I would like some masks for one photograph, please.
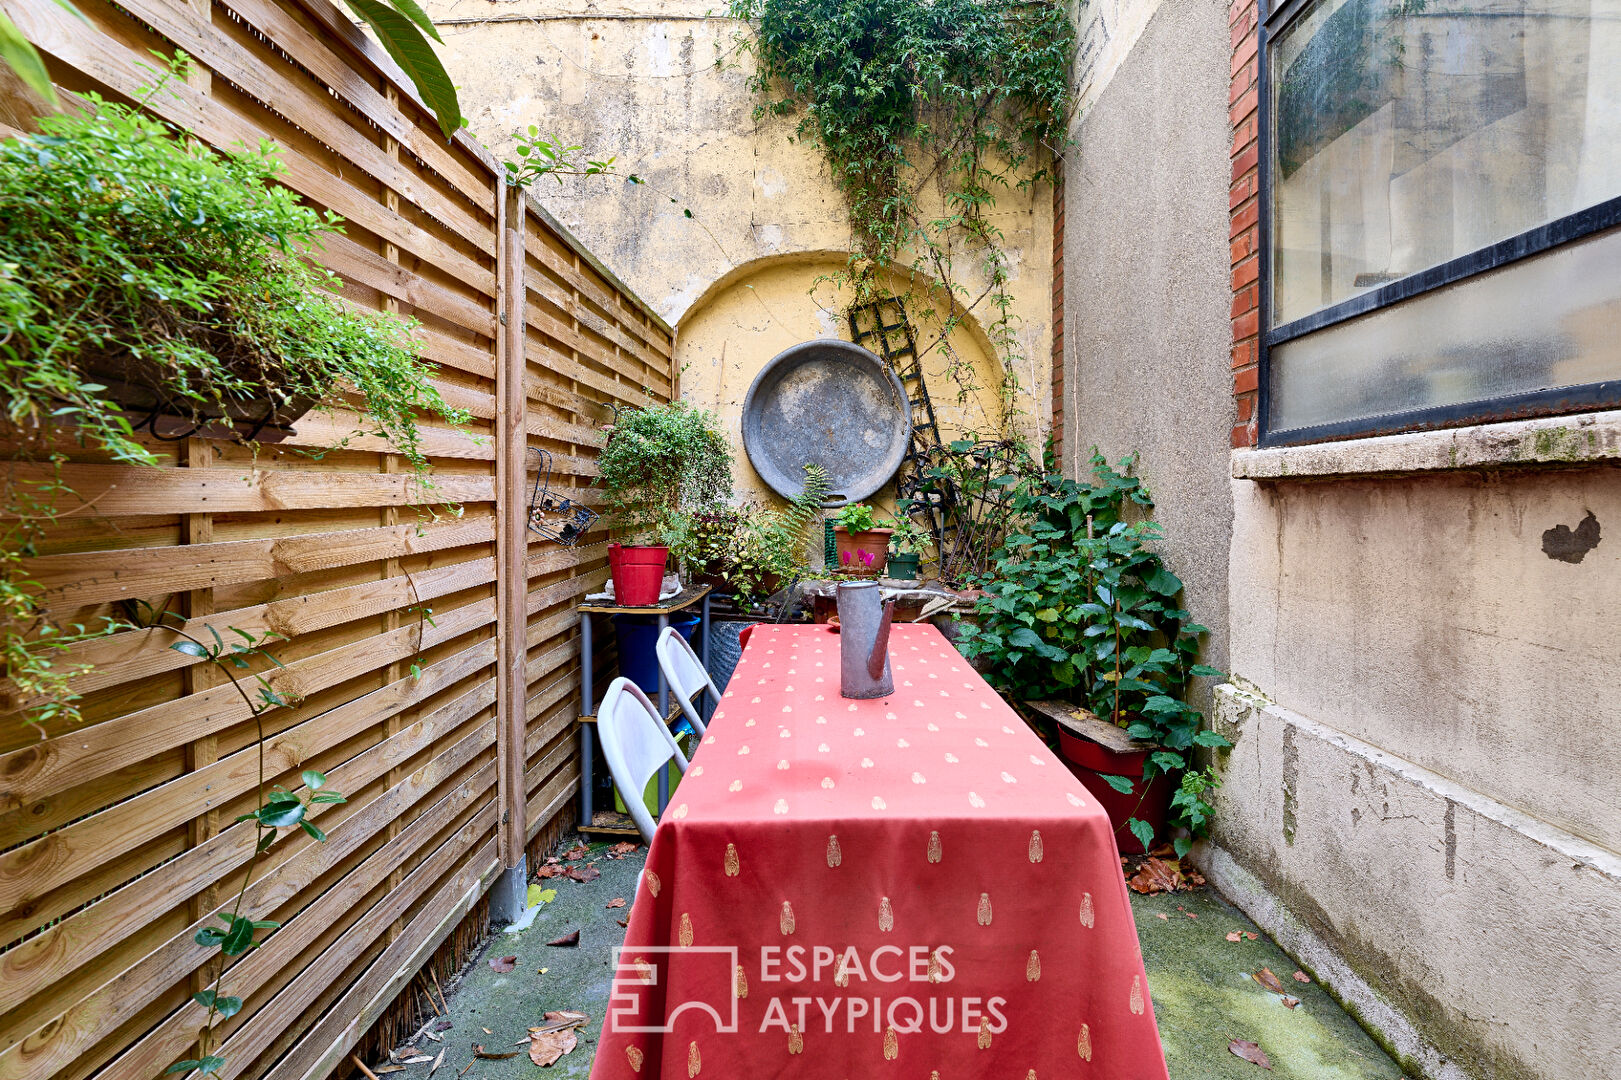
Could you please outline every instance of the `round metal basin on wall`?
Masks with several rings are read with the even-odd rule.
[[[910,410],[902,383],[880,358],[856,344],[830,339],[802,343],[777,354],[756,376],[746,396],[743,411],[743,442],[751,464],[767,486],[787,498],[802,491],[804,464],[818,464],[827,471],[834,496],[826,505],[839,506],[869,498],[896,474],[911,436]]]

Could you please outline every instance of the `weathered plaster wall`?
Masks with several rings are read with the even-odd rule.
[[[511,131],[533,124],[599,156],[615,153],[619,170],[645,178],[643,186],[603,177],[540,185],[535,193],[550,210],[685,336],[688,312],[722,280],[769,258],[847,252],[852,242],[845,207],[813,145],[788,141],[796,118],[754,120],[756,97],[745,85],[753,60],[740,46],[745,24],[705,14],[724,7],[709,0],[432,0],[425,6],[445,36],[445,60],[460,85],[463,108],[476,135],[501,158],[512,156]],[[1028,361],[1016,373],[1025,389],[1023,432],[1038,440],[1046,430],[1051,345],[1051,188],[1040,184],[1030,191],[1000,194],[992,218],[1006,236],[1018,337]],[[816,302],[803,291],[781,293],[773,314],[790,324],[821,323]],[[984,289],[972,256],[957,260],[956,273],[973,297]],[[741,339],[734,350],[755,346]]]
[[[1614,750],[1621,742],[1621,637],[1615,619],[1621,608],[1621,543],[1604,532],[1621,529],[1621,471],[1604,467],[1453,474],[1427,477],[1235,484],[1237,513],[1231,581],[1235,606],[1232,669],[1281,705],[1434,771],[1590,841],[1621,852],[1621,810]],[[1583,553],[1577,539],[1589,514],[1597,546]]]
[[[1093,442],[1113,457],[1137,449],[1192,610],[1215,627],[1209,655],[1246,690],[1217,693],[1217,723],[1238,744],[1218,762],[1224,778],[1213,842],[1198,853],[1209,875],[1386,1040],[1412,1073],[1438,1080],[1572,1080],[1621,1075],[1621,857],[1621,797],[1614,748],[1621,743],[1620,548],[1605,533],[1621,516],[1621,474],[1612,463],[1621,421],[1528,424],[1231,456],[1250,440],[1255,377],[1254,16],[1251,0],[1099,3],[1077,67],[1083,105],[1066,165],[1063,451],[1072,472]]]
[[[1613,624],[1621,603],[1621,550],[1604,531],[1621,518],[1621,474],[1612,462],[1618,422],[1545,421],[1242,455],[1234,471],[1275,478],[1233,481],[1231,668],[1238,682],[1265,699],[1227,695],[1222,720],[1237,746],[1226,756],[1215,847],[1204,856],[1213,879],[1390,1038],[1414,1072],[1436,1077],[1580,1079],[1621,1074],[1621,931],[1621,810],[1613,748],[1621,741],[1621,639]],[[1447,458],[1481,458],[1476,469],[1449,468]],[[1336,470],[1379,469],[1380,476],[1333,475]]]
[[[1078,68],[1087,105],[1074,130],[1075,145],[1066,159],[1064,462],[1071,474],[1084,474],[1089,448],[1095,444],[1112,460],[1139,451],[1139,470],[1159,503],[1155,516],[1164,528],[1166,560],[1187,584],[1186,602],[1198,621],[1213,627],[1205,659],[1218,667],[1226,662],[1227,546],[1231,523],[1227,452],[1230,425],[1226,178],[1220,168],[1228,149],[1226,90],[1229,75],[1225,4],[1220,0],[1180,0],[1176,4],[1134,0],[1096,6]]]
[[[1466,787],[1299,714],[1227,688],[1220,692],[1219,725],[1237,745],[1228,755],[1217,829],[1223,846],[1204,854],[1209,879],[1244,908],[1386,1043],[1410,1075],[1440,1080],[1590,1080],[1621,1075],[1621,959],[1615,928],[1621,924],[1621,858]]]

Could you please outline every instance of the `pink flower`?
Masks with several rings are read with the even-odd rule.
[[[868,567],[873,566],[876,560],[872,553],[863,550],[858,553],[863,566]]]
[[[844,552],[840,553],[840,563],[847,566],[850,562],[851,554],[848,550]]]

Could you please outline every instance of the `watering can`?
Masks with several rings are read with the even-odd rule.
[[[895,692],[889,662],[888,645],[895,601],[882,599],[879,586],[873,581],[839,583],[836,591],[841,657],[841,695],[846,698],[867,699],[889,696]]]

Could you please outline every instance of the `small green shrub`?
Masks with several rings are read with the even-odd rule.
[[[671,517],[681,510],[696,512],[718,509],[732,494],[731,450],[714,414],[682,401],[622,410],[598,459],[600,485],[606,490],[607,507],[616,527],[624,531],[626,542],[644,542],[682,527]]]
[[[467,415],[448,407],[434,386],[405,320],[350,308],[333,294],[339,279],[307,259],[325,234],[342,230],[339,218],[304,207],[292,192],[273,183],[282,168],[271,143],[220,154],[135,108],[87,94],[81,111],[41,118],[40,132],[0,141],[0,381],[7,397],[0,432],[15,458],[57,465],[37,481],[12,476],[2,497],[7,525],[0,548],[0,654],[30,723],[79,718],[67,682],[76,671],[52,661],[63,647],[114,627],[58,626],[51,621],[25,565],[59,511],[81,505],[61,479],[59,443],[64,428],[117,463],[151,466],[159,461],[138,436],[124,407],[138,397],[197,426],[217,417],[257,419],[273,406],[297,412],[308,406],[360,408],[363,430],[382,435],[408,459],[426,489],[428,469],[417,424],[422,413],[435,412],[458,424]],[[178,70],[162,75],[150,93],[159,93]]]
[[[835,523],[844,528],[846,532],[853,535],[880,527],[879,522],[871,507],[857,503],[844,506],[835,517]]]
[[[723,574],[729,588],[745,606],[779,582],[791,582],[799,578],[807,563],[806,555],[812,524],[818,520],[821,506],[831,490],[829,478],[820,466],[806,464],[804,488],[783,508],[775,511],[755,506],[744,512],[743,518],[733,537],[733,555]]]
[[[1161,537],[1157,523],[1127,518],[1151,509],[1154,503],[1139,480],[1128,475],[1135,459],[1122,461],[1118,471],[1094,450],[1090,485],[1051,474],[1024,488],[1013,499],[1013,511],[1025,521],[1024,531],[1010,536],[997,559],[995,576],[977,606],[979,625],[965,625],[960,644],[966,656],[990,661],[988,679],[1013,700],[1071,700],[1159,748],[1149,755],[1142,778],[1145,783],[1162,774],[1182,774],[1172,804],[1172,821],[1197,838],[1207,831],[1210,806],[1205,793],[1218,782],[1207,770],[1190,769],[1193,747],[1229,747],[1225,737],[1203,728],[1203,715],[1185,701],[1190,677],[1223,677],[1223,672],[1197,662],[1201,635],[1208,632],[1177,602],[1184,586],[1148,545]],[[1147,847],[1153,842],[1152,827],[1133,817],[1130,826]],[[1134,790],[1128,779],[1105,777],[1122,792]],[[1192,842],[1178,837],[1178,855]]]

